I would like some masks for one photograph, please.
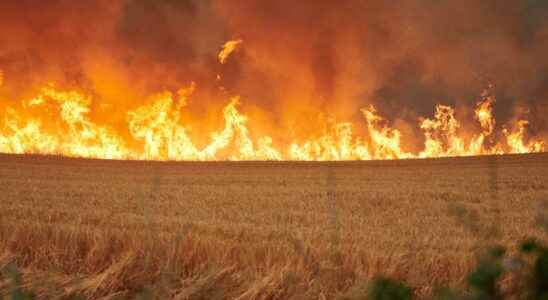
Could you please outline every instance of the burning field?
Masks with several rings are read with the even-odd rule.
[[[465,275],[475,263],[476,251],[489,243],[497,242],[515,249],[517,241],[528,236],[544,237],[535,220],[539,214],[547,211],[541,205],[548,195],[548,156],[544,154],[362,162],[138,162],[87,160],[32,156],[0,156],[0,196],[0,267],[15,262],[23,276],[23,282],[41,298],[51,298],[76,294],[95,299],[133,296],[187,299],[332,299],[350,294],[374,276],[381,274],[408,281],[418,296],[425,297],[441,285],[465,286]],[[5,278],[0,283],[0,290],[7,291],[9,281]]]
[[[548,55],[548,1],[461,0],[457,1],[293,0],[49,0],[0,1],[0,263],[0,286],[0,295],[8,292],[15,265],[21,273],[22,285],[33,289],[39,298],[61,298],[77,294],[92,299],[134,296],[191,299],[353,299],[356,289],[378,274],[409,281],[416,296],[427,298],[438,285],[461,286],[474,261],[474,251],[490,241],[508,245],[525,236],[541,236],[534,221],[548,195]]]
[[[0,35],[0,153],[61,155],[71,157],[140,160],[182,160],[189,161],[244,160],[295,160],[299,161],[374,160],[541,152],[546,150],[546,137],[548,49],[544,1],[528,1],[500,6],[493,0],[480,5],[475,1],[448,1],[436,5],[410,0],[399,6],[372,1],[347,0],[335,5],[330,1],[296,4],[291,1],[150,1],[146,0],[84,1],[57,0],[37,5],[34,1],[4,1],[0,6],[0,23],[4,29]]]
[[[292,160],[319,161],[424,158],[515,153],[531,153],[544,151],[545,144],[542,140],[526,139],[528,120],[520,119],[504,127],[498,135],[495,131],[496,122],[491,109],[495,100],[485,92],[481,101],[477,103],[473,114],[480,130],[467,138],[459,133],[460,123],[455,117],[454,108],[437,104],[433,118],[422,118],[418,126],[423,132],[424,148],[419,152],[407,152],[402,145],[402,133],[397,129],[389,127],[373,106],[361,110],[365,120],[366,139],[354,134],[354,124],[348,122],[338,123],[326,121],[315,137],[301,140],[295,138],[277,147],[270,136],[253,137],[247,125],[247,116],[238,111],[239,96],[233,97],[223,109],[222,117],[223,129],[207,133],[211,140],[201,148],[190,137],[188,126],[183,125],[181,113],[196,85],[192,84],[189,88],[178,90],[176,98],[169,91],[152,96],[149,104],[127,112],[127,126],[117,131],[103,124],[97,124],[88,117],[92,98],[76,91],[60,91],[51,86],[43,88],[37,96],[22,102],[21,108],[5,107],[4,127],[0,136],[0,153],[54,154],[66,156],[90,158],[142,160]],[[133,148],[126,144],[136,144]],[[101,113],[109,114],[106,110]]]

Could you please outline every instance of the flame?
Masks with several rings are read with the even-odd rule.
[[[508,145],[510,148],[510,153],[521,153],[540,152],[544,151],[545,143],[542,141],[530,141],[529,143],[525,143],[524,138],[526,131],[526,126],[530,123],[526,120],[518,120],[513,130],[504,129],[503,132],[506,137]]]
[[[354,126],[350,123],[337,123],[332,126],[330,132],[326,132],[316,139],[309,139],[301,144],[294,142],[289,146],[289,160],[298,160],[313,161],[318,160],[322,161],[333,160],[371,159],[369,152],[363,143],[358,139],[354,140],[352,131]]]
[[[495,121],[492,113],[493,97],[487,97],[477,104],[475,115],[482,131],[467,143],[459,134],[460,124],[452,107],[443,105],[436,106],[433,118],[423,118],[418,124],[424,135],[424,151],[413,153],[403,150],[400,131],[389,126],[389,122],[378,114],[375,108],[371,106],[362,110],[365,121],[366,136],[354,135],[355,125],[348,122],[334,123],[326,132],[315,138],[308,138],[301,142],[295,141],[289,143],[285,150],[274,146],[273,140],[269,135],[253,139],[247,124],[249,118],[238,110],[240,99],[236,97],[231,98],[223,110],[224,128],[209,134],[209,143],[200,149],[189,136],[189,130],[181,116],[181,111],[186,108],[189,99],[197,86],[192,83],[189,87],[181,89],[174,95],[169,92],[162,92],[150,97],[150,104],[139,107],[127,113],[127,130],[133,143],[137,142],[141,147],[129,147],[123,134],[107,126],[94,123],[88,117],[93,98],[79,91],[62,91],[51,85],[42,88],[38,95],[22,103],[21,107],[7,107],[4,112],[3,123],[0,129],[0,153],[28,153],[53,154],[76,157],[112,159],[167,160],[352,160],[419,158],[511,153],[528,153],[545,151],[544,141],[534,140],[526,142],[527,120],[520,120],[509,129],[502,129],[508,146],[505,152],[500,142],[488,147],[485,142],[495,131]],[[229,151],[228,155],[223,156],[222,151]]]
[[[362,111],[367,121],[368,130],[371,138],[371,143],[374,150],[373,159],[388,159],[411,158],[412,155],[401,150],[400,139],[402,134],[396,129],[392,129],[385,124],[386,122],[383,118],[376,114],[375,108],[371,106],[369,109],[363,109]]]
[[[225,64],[229,56],[234,52],[239,49],[239,48],[243,42],[242,40],[232,40],[227,42],[222,46],[222,50],[220,51],[218,55],[218,59],[221,64]]]
[[[421,157],[441,157],[448,156],[465,155],[467,154],[463,140],[457,133],[460,126],[460,124],[454,115],[454,109],[448,106],[442,105],[436,105],[435,114],[433,119],[424,118],[420,123],[420,127],[423,131],[425,136],[425,150],[418,155]]]
[[[239,110],[240,102],[239,96],[230,97],[222,112],[223,127],[207,133],[206,145],[200,145],[192,139],[192,122],[182,117],[197,87],[195,82],[175,92],[165,91],[150,96],[143,105],[126,112],[124,128],[93,121],[95,96],[80,90],[64,90],[50,84],[40,89],[35,96],[23,101],[0,101],[0,152],[22,154],[48,154],[87,158],[147,160],[185,160],[198,161],[221,160],[293,160],[316,161],[402,159],[513,153],[528,153],[545,151],[544,141],[529,137],[527,131],[528,121],[521,119],[513,124],[503,124],[501,134],[497,134],[497,124],[493,114],[495,99],[487,90],[483,92],[473,113],[480,132],[470,135],[462,132],[461,123],[456,118],[454,108],[446,105],[436,105],[433,117],[419,118],[418,128],[423,134],[424,144],[422,150],[413,152],[405,149],[403,134],[371,106],[361,110],[364,120],[363,124],[329,121],[322,132],[305,138],[292,137],[287,141],[277,143],[271,136],[254,134],[248,124],[249,116]],[[225,63],[230,54],[242,44],[241,40],[226,42],[218,56],[220,63]],[[4,74],[0,69],[0,89],[3,85]],[[1,103],[15,103],[7,106]]]
[[[40,94],[22,105],[30,112],[35,109],[50,105],[55,105],[57,117],[63,123],[57,123],[54,130],[48,130],[40,118],[34,118],[26,119],[13,108],[7,108],[3,127],[0,134],[0,151],[4,153],[20,153],[59,154],[69,156],[91,158],[118,159],[125,158],[126,151],[120,138],[108,128],[94,124],[88,120],[89,106],[91,102],[91,98],[75,91],[64,92],[56,90],[53,86],[43,87]]]
[[[195,87],[194,83],[190,88],[179,90],[179,99],[173,99],[172,93],[166,92],[153,96],[153,101],[151,105],[141,107],[128,113],[128,125],[132,138],[143,143],[144,149],[141,153],[136,153],[127,156],[145,160],[216,160],[219,152],[229,146],[232,141],[238,149],[230,155],[229,160],[281,160],[282,156],[272,145],[272,139],[267,136],[258,139],[257,144],[249,137],[249,130],[246,125],[247,117],[239,113],[236,107],[239,103],[239,98],[235,97],[230,100],[229,104],[225,106],[223,113],[225,126],[221,131],[210,133],[210,143],[201,150],[195,145],[187,134],[188,130],[181,122],[180,110],[186,106],[187,97],[191,95]]]
[[[489,136],[493,132],[495,125],[495,120],[492,113],[492,106],[495,101],[495,98],[489,95],[484,92],[484,98],[482,101],[478,102],[477,106],[475,110],[475,117],[479,122],[483,130],[482,135],[485,136]]]

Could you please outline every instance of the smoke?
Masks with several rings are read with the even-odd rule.
[[[540,0],[514,1],[493,0],[431,1],[420,0],[378,1],[353,0],[277,1],[245,0],[110,0],[87,1],[49,0],[0,1],[0,67],[4,72],[5,94],[18,95],[28,92],[28,86],[38,87],[50,81],[90,89],[121,111],[138,104],[149,93],[166,89],[174,90],[193,81],[198,85],[194,118],[206,118],[210,109],[220,109],[231,95],[241,95],[243,102],[264,121],[286,127],[306,119],[301,129],[317,126],[309,117],[325,112],[340,119],[357,120],[360,116],[359,108],[375,104],[381,113],[398,123],[415,122],[420,115],[432,116],[434,104],[441,102],[463,108],[462,114],[466,115],[487,85],[493,83],[496,99],[495,114],[501,122],[514,118],[517,113],[531,115],[533,132],[547,131],[546,112],[548,96],[548,2]],[[219,47],[229,39],[243,39],[242,49],[223,66],[216,61]]]

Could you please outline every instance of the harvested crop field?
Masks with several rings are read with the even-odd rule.
[[[378,274],[406,280],[419,297],[430,295],[434,287],[450,283],[460,285],[475,262],[476,248],[494,241],[512,247],[525,236],[544,236],[534,221],[543,211],[541,202],[548,199],[548,154],[488,157],[454,158],[427,160],[315,163],[295,162],[217,162],[199,163],[106,161],[34,156],[0,155],[0,268],[14,264],[23,275],[23,282],[41,297],[60,297],[77,294],[89,298],[120,297],[140,295],[189,299],[331,299],[348,294]],[[4,274],[0,277],[0,292],[7,293],[9,281]]]

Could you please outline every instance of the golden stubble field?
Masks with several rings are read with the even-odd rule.
[[[144,296],[185,299],[330,299],[352,295],[352,291],[376,275],[382,274],[407,281],[419,297],[431,294],[433,288],[444,284],[463,285],[466,272],[474,265],[476,250],[489,242],[498,242],[513,247],[518,240],[527,236],[543,237],[543,233],[535,224],[535,217],[542,212],[540,202],[548,199],[548,154],[427,160],[321,163],[271,162],[170,163],[84,160],[33,156],[0,156],[0,268],[15,263],[23,275],[24,284],[30,286],[42,298],[63,297],[78,294],[90,299]],[[0,275],[0,292],[7,293],[9,282],[5,275]]]

